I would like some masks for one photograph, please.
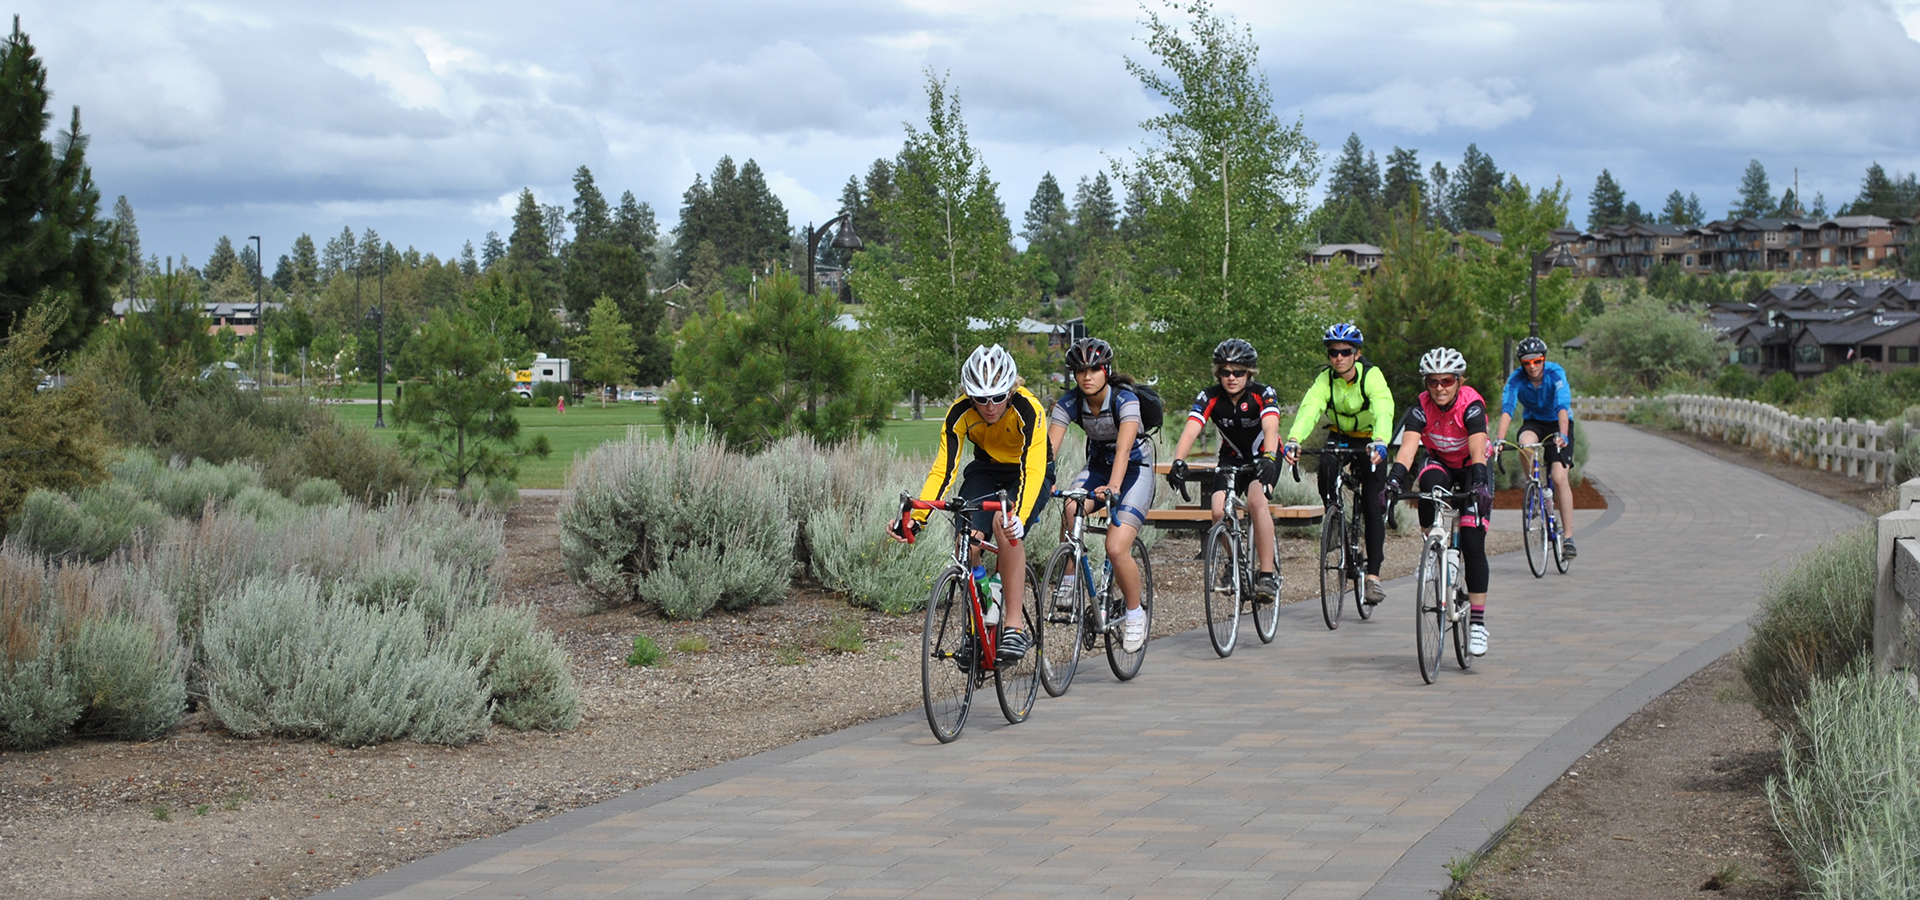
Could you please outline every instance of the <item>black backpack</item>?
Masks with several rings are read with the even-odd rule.
[[[1142,383],[1135,383],[1124,388],[1136,394],[1140,404],[1140,414],[1142,422],[1141,432],[1142,436],[1155,434],[1162,426],[1164,421],[1164,400],[1152,386]],[[1084,399],[1075,389],[1069,388],[1076,396],[1076,409],[1083,413],[1087,411]],[[1117,409],[1113,414],[1117,416]]]

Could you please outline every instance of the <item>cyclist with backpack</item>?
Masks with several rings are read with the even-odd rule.
[[[1499,452],[1498,440],[1506,434],[1518,406],[1525,408],[1518,439],[1520,443],[1544,442],[1543,450],[1560,514],[1559,522],[1564,558],[1571,561],[1577,554],[1572,541],[1573,499],[1568,473],[1573,463],[1574,439],[1570,406],[1570,385],[1562,366],[1546,361],[1547,345],[1535,335],[1520,341],[1516,354],[1520,363],[1507,379],[1502,395],[1502,412],[1495,435],[1494,454]]]
[[[1178,491],[1190,477],[1185,458],[1207,423],[1213,424],[1220,436],[1217,468],[1226,469],[1255,464],[1258,468],[1253,480],[1240,482],[1237,489],[1246,496],[1255,544],[1255,556],[1260,569],[1253,584],[1256,597],[1264,601],[1276,600],[1277,578],[1273,570],[1274,526],[1265,491],[1277,481],[1280,414],[1274,389],[1253,379],[1257,372],[1258,353],[1246,340],[1234,338],[1221,341],[1212,353],[1217,383],[1202,390],[1196,398],[1176,447],[1167,480]],[[1225,515],[1224,475],[1216,475],[1216,483],[1207,490],[1214,522]]]
[[[1394,421],[1394,399],[1384,374],[1358,354],[1365,340],[1360,330],[1350,322],[1329,326],[1322,338],[1330,361],[1303,396],[1282,452],[1288,464],[1298,464],[1301,441],[1310,435],[1325,412],[1331,419],[1328,437],[1330,446],[1350,450],[1365,448],[1367,457],[1350,461],[1352,476],[1362,489],[1366,538],[1365,602],[1374,606],[1386,599],[1379,575],[1384,556],[1385,506],[1381,496],[1387,452],[1386,440]],[[1332,506],[1336,468],[1324,458],[1318,472],[1319,490],[1324,502]]]
[[[1104,340],[1088,337],[1073,343],[1064,359],[1075,383],[1053,406],[1049,426],[1050,448],[1056,455],[1070,424],[1077,424],[1087,436],[1086,466],[1069,481],[1071,489],[1092,488],[1091,510],[1112,504],[1104,546],[1126,603],[1127,613],[1121,624],[1123,650],[1136,653],[1147,639],[1147,619],[1141,608],[1141,574],[1129,551],[1154,501],[1153,444],[1148,433],[1159,425],[1162,413],[1158,395],[1126,375],[1114,373],[1112,347]],[[1071,610],[1078,573],[1067,572],[1053,597],[1054,608]],[[1068,501],[1062,532],[1069,517],[1079,514],[1078,501]]]
[[[1465,383],[1466,360],[1457,350],[1438,346],[1422,356],[1419,367],[1426,388],[1403,418],[1401,443],[1385,485],[1386,494],[1398,493],[1411,482],[1422,492],[1443,487],[1472,493],[1458,521],[1458,535],[1470,606],[1468,649],[1473,656],[1486,654],[1490,637],[1484,621],[1490,570],[1484,546],[1493,499],[1493,482],[1488,468],[1489,450],[1488,412],[1483,397]],[[1432,527],[1438,512],[1430,501],[1420,501],[1419,519],[1422,530]],[[1409,472],[1417,451],[1426,449],[1425,462],[1416,476]]]
[[[972,530],[983,536],[990,532],[998,549],[998,566],[1003,596],[1016,605],[1009,623],[1018,621],[1017,599],[1025,595],[1026,557],[1022,538],[1048,502],[1052,489],[1051,456],[1046,440],[1045,409],[1040,400],[1021,384],[1014,359],[1001,345],[977,346],[960,370],[963,393],[946,412],[937,455],[918,497],[929,502],[944,499],[958,477],[960,499],[970,501],[992,498],[998,491],[1006,491],[1012,509],[995,514],[984,511],[972,513]],[[1002,659],[1017,660],[1025,655],[1032,639],[1023,631],[1008,627],[1001,632],[998,654]],[[927,510],[915,510],[907,527],[917,533],[927,520]],[[895,540],[907,540],[901,521],[895,518],[886,528]],[[996,603],[985,612],[987,625],[998,625],[1003,604]],[[962,445],[973,444],[973,459],[962,469],[959,462]]]

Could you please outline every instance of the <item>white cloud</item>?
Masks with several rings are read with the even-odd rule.
[[[1444,126],[1489,131],[1530,116],[1534,109],[1534,99],[1506,78],[1490,78],[1474,84],[1456,76],[1437,82],[1402,77],[1363,94],[1334,94],[1315,103],[1314,111],[1351,115],[1358,113],[1376,124],[1415,134],[1430,134]]]

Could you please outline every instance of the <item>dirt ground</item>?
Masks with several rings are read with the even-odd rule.
[[[554,498],[523,501],[507,518],[506,601],[536,604],[543,624],[565,637],[586,710],[579,729],[563,734],[523,733],[495,727],[484,741],[456,749],[406,743],[351,749],[310,742],[236,739],[200,713],[163,739],[141,744],[84,741],[30,753],[0,753],[0,897],[297,898],[327,890],[460,844],[685,773],[919,706],[918,617],[894,618],[850,607],[834,596],[801,583],[783,604],[691,622],[671,622],[634,607],[583,617],[580,592],[560,570]],[[1202,625],[1194,536],[1170,536],[1156,547],[1156,636]],[[1316,546],[1304,530],[1282,542],[1286,602],[1318,601],[1317,581],[1304,577]],[[1419,543],[1409,534],[1389,539],[1386,576],[1411,572]],[[666,653],[664,665],[630,668],[626,660],[636,634],[649,634]],[[828,635],[856,625],[864,646],[851,654],[825,650]],[[1493,535],[1491,552],[1517,550],[1518,535]]]
[[[1778,767],[1778,731],[1753,708],[1738,673],[1736,652],[1720,659],[1631,717],[1517,817],[1508,836],[1487,856],[1482,866],[1450,895],[1457,900],[1539,900],[1600,897],[1669,898],[1711,896],[1760,900],[1795,897],[1800,885],[1771,821],[1763,784]],[[1643,429],[1874,514],[1890,507],[1891,490],[1833,473],[1792,465],[1747,448],[1662,429]]]

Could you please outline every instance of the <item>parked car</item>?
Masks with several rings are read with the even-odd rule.
[[[218,375],[227,379],[239,390],[248,391],[258,391],[260,386],[257,381],[235,362],[223,361],[209,366],[200,373],[199,380],[206,380]]]
[[[628,391],[624,399],[630,402],[649,403],[659,403],[659,396],[655,391],[647,389],[636,389]]]

